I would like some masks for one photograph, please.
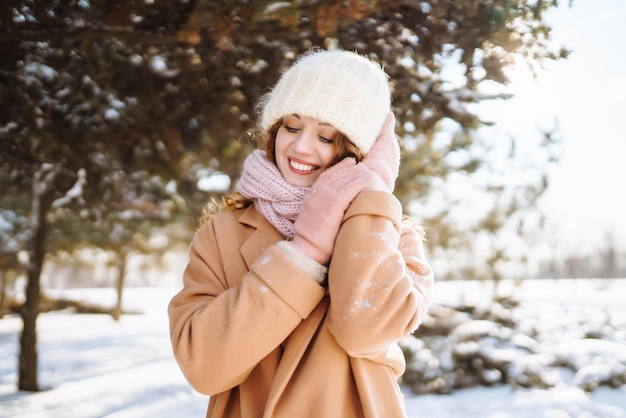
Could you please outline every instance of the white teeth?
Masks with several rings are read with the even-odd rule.
[[[297,162],[293,161],[290,160],[290,165],[297,170],[302,171],[310,171],[314,169],[314,166],[302,164]]]

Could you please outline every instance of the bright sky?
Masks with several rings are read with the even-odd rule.
[[[571,9],[566,1],[562,1],[560,7],[547,17],[553,28],[553,37],[556,45],[563,45],[572,51],[569,58],[549,65],[536,81],[527,80],[514,87],[517,95],[508,106],[511,114],[517,115],[513,121],[505,119],[502,123],[521,129],[549,128],[558,119],[559,135],[563,140],[563,153],[560,163],[551,170],[551,185],[542,203],[550,218],[550,223],[546,231],[549,235],[550,245],[558,244],[560,248],[594,252],[598,245],[604,248],[608,232],[612,234],[623,252],[626,247],[626,166],[626,139],[624,124],[626,117],[626,2],[622,0],[575,0]]]

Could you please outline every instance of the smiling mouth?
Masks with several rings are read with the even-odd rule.
[[[292,168],[298,171],[305,172],[309,172],[317,168],[317,166],[313,165],[306,164],[300,163],[289,159],[289,163]]]

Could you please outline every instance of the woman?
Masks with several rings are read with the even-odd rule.
[[[256,150],[245,161],[238,193],[225,200],[224,210],[211,215],[197,233],[191,245],[182,289],[172,300],[168,309],[174,354],[184,375],[197,391],[210,395],[207,417],[342,417],[405,417],[398,381],[406,365],[397,341],[416,329],[428,307],[433,273],[424,260],[421,235],[414,228],[402,226],[401,206],[392,194],[399,167],[399,148],[394,132],[395,118],[391,112],[388,77],[376,63],[347,50],[308,53],[287,70],[261,104],[261,128],[268,133],[264,151]]]

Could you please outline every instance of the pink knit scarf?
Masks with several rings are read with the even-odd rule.
[[[310,187],[297,187],[289,185],[284,179],[276,166],[268,160],[264,151],[256,150],[245,159],[243,171],[239,184],[239,191],[243,196],[252,200],[257,210],[263,214],[274,227],[290,240],[294,237],[293,224],[297,218],[304,198],[310,191]]]

